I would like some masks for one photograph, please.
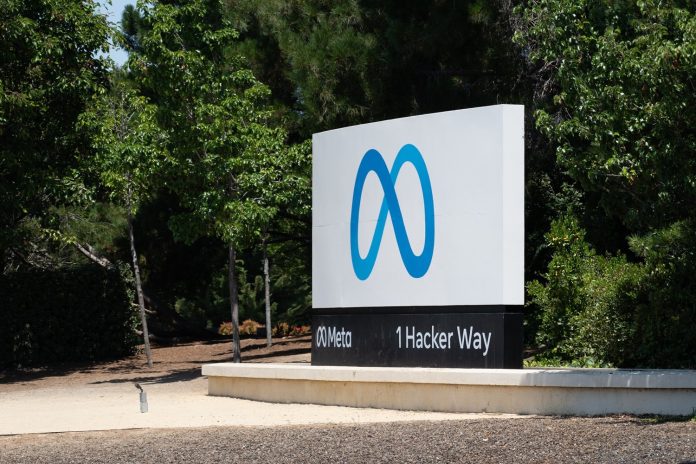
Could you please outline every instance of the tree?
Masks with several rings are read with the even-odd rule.
[[[0,0],[0,54],[2,61],[0,68],[0,263],[4,272],[21,267],[41,265],[32,255],[37,250],[35,228],[39,229],[38,236],[43,236],[52,226],[49,220],[52,205],[88,203],[90,196],[78,172],[78,163],[90,152],[87,138],[76,129],[77,118],[82,113],[89,98],[107,85],[107,61],[97,55],[107,50],[108,27],[105,18],[96,13],[96,4],[90,0],[39,0],[30,2],[19,0]]]
[[[357,0],[303,0],[290,2],[279,0],[227,1],[229,15],[243,34],[241,51],[248,55],[258,76],[270,85],[275,96],[293,110],[288,116],[299,115],[298,129],[305,137],[316,131],[377,120],[509,101],[517,83],[517,72],[521,61],[512,43],[507,20],[510,12],[509,1],[418,2]]]
[[[696,95],[693,90],[696,71],[696,6],[689,1],[629,2],[570,0],[539,0],[521,6],[517,37],[543,84],[541,104],[535,114],[537,127],[555,147],[557,164],[576,184],[579,194],[574,213],[582,219],[581,227],[587,229],[588,244],[613,255],[627,254],[628,263],[618,266],[616,257],[586,254],[602,271],[593,273],[590,286],[581,267],[566,275],[567,284],[580,294],[591,288],[615,289],[621,272],[634,266],[630,261],[641,263],[641,272],[629,275],[630,288],[619,291],[631,299],[619,298],[607,307],[612,311],[624,311],[623,317],[632,323],[630,338],[614,341],[633,356],[616,356],[620,363],[650,367],[693,367],[696,342],[692,327],[696,319],[696,286],[691,278],[696,268],[696,247],[693,242],[696,198],[696,132]],[[559,281],[548,278],[545,289],[534,283],[534,294],[546,309],[558,307],[543,296],[552,293]],[[571,262],[571,254],[556,250],[548,270]],[[561,342],[571,341],[577,346],[592,340],[592,331],[582,332]],[[600,306],[588,304],[587,311]]]
[[[128,64],[143,92],[150,95],[157,106],[157,118],[161,128],[170,135],[167,144],[173,163],[166,177],[166,186],[176,193],[186,211],[171,218],[170,226],[178,238],[190,243],[202,236],[215,236],[228,244],[228,280],[233,327],[234,361],[240,362],[238,287],[236,276],[237,250],[258,240],[264,225],[273,214],[273,207],[263,203],[262,199],[253,195],[258,186],[272,181],[261,167],[283,149],[283,130],[270,128],[266,123],[269,115],[260,104],[268,97],[268,89],[258,82],[239,57],[227,53],[227,44],[236,39],[236,33],[222,16],[222,4],[214,0],[195,0],[179,4],[158,2],[139,4],[144,25],[140,43],[140,51],[131,54]]]
[[[553,104],[536,112],[537,125],[548,138],[555,143],[558,163],[588,192],[598,192],[601,205],[608,216],[618,216],[630,231],[644,231],[668,225],[674,220],[693,215],[696,198],[696,161],[692,155],[696,148],[696,134],[692,129],[696,120],[696,95],[693,91],[693,77],[696,73],[696,8],[692,3],[679,1],[626,3],[567,0],[544,0],[532,4],[524,12],[525,23],[517,38],[528,50],[530,59],[538,63],[546,78]]]
[[[101,185],[107,190],[110,200],[125,208],[131,257],[142,326],[144,343],[148,366],[152,367],[152,356],[150,348],[143,290],[133,227],[133,219],[141,203],[152,194],[156,182],[157,174],[161,172],[166,158],[163,148],[165,140],[164,134],[160,131],[155,119],[155,107],[133,91],[124,80],[116,76],[112,81],[111,92],[95,97],[88,112],[83,115],[81,122],[91,130],[95,155],[87,168],[95,171],[101,180]]]

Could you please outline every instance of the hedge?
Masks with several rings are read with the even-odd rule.
[[[137,342],[135,331],[137,315],[132,306],[128,284],[118,270],[107,270],[94,266],[84,266],[57,270],[24,272],[0,276],[0,366],[22,366],[61,362],[88,361],[120,357],[132,353]]]

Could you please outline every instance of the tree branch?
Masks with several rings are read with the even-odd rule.
[[[111,269],[115,266],[106,258],[99,256],[94,248],[88,244],[83,245],[77,242],[73,242],[74,246],[84,255],[92,261],[104,268]]]

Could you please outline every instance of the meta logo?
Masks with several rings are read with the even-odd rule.
[[[321,325],[316,330],[315,340],[317,348],[352,348],[352,331],[347,331],[342,327],[339,331],[337,327],[328,327]]]
[[[374,149],[368,150],[363,157],[358,169],[353,193],[350,223],[350,239],[352,264],[356,276],[361,280],[365,280],[370,276],[376,261],[388,215],[390,215],[400,256],[407,271],[412,277],[419,278],[426,274],[432,261],[435,234],[433,197],[431,183],[425,162],[420,152],[414,145],[406,144],[399,151],[390,172],[380,152]],[[419,179],[423,197],[425,224],[425,237],[423,251],[418,256],[413,252],[405,227],[401,208],[395,190],[395,184],[401,168],[407,163],[411,163],[415,169]],[[367,175],[372,172],[376,174],[383,190],[384,196],[379,213],[374,234],[366,258],[361,257],[358,242],[358,228],[361,199]]]

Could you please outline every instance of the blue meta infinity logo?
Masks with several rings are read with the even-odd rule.
[[[363,157],[358,169],[353,193],[350,226],[350,238],[352,265],[358,279],[367,280],[373,270],[386,224],[387,214],[390,214],[399,251],[405,268],[412,277],[420,278],[427,272],[432,260],[434,245],[434,209],[431,183],[424,160],[419,150],[413,145],[407,144],[400,149],[390,172],[381,154],[375,149],[368,150]],[[406,232],[401,208],[396,195],[395,184],[401,168],[407,163],[412,163],[418,175],[423,196],[425,223],[425,237],[423,250],[419,256],[413,252]],[[373,171],[378,178],[384,193],[384,198],[382,202],[373,237],[366,257],[362,258],[359,251],[358,236],[359,212],[362,195],[367,175]]]

